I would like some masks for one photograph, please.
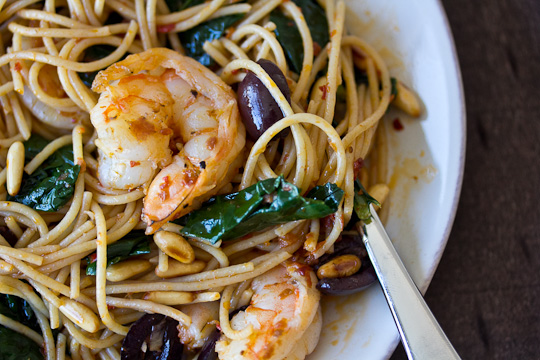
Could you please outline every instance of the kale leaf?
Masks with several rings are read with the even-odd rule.
[[[7,200],[21,203],[37,210],[49,212],[58,210],[70,200],[73,195],[75,186],[80,170],[80,165],[75,164],[73,158],[73,151],[71,146],[65,146],[56,151],[41,165],[30,175],[24,174],[21,188],[16,196],[7,195]],[[25,158],[27,162],[31,159],[45,147],[47,141],[34,133],[29,140],[25,142]]]
[[[336,185],[329,183],[323,186],[318,186],[311,190],[305,197],[301,196],[299,189],[295,186],[287,182],[281,177],[263,180],[258,183],[236,193],[214,197],[204,204],[202,208],[191,213],[175,221],[185,226],[182,230],[183,235],[205,239],[213,243],[221,239],[228,240],[241,237],[247,234],[262,230],[271,226],[301,219],[311,219],[320,218],[336,212],[345,192]]]
[[[41,349],[34,341],[27,337],[4,326],[0,326],[0,360],[43,360],[44,358],[41,352]]]
[[[121,239],[107,247],[107,266],[113,265],[130,257],[150,253],[150,236],[146,235],[143,230],[133,230]],[[86,258],[88,264],[86,270],[87,275],[96,275],[96,253],[93,253]]]
[[[206,41],[212,41],[221,38],[230,27],[244,16],[244,14],[233,14],[206,21],[186,31],[179,33],[179,37],[187,55],[199,61],[202,65],[209,66],[213,65],[214,63],[213,59],[204,51],[203,46]]]
[[[205,2],[205,0],[184,0],[186,1],[178,0],[165,0],[165,2],[171,12],[176,12],[187,9],[187,8],[199,5]]]
[[[278,40],[282,46],[290,66],[292,70],[299,74],[301,72],[304,56],[302,39],[299,31],[293,19],[288,17],[278,10],[274,10],[270,15],[270,20],[276,24],[275,32]],[[329,42],[328,22],[324,10],[314,0],[292,0],[301,10],[311,34],[314,45],[314,55],[316,56],[320,50]]]
[[[354,197],[354,202],[353,207],[355,212],[359,219],[367,223],[371,223],[371,217],[370,204],[380,206],[380,203],[375,199],[369,195],[361,183],[358,179],[356,179],[354,185],[355,192]]]
[[[90,62],[98,60],[103,58],[109,55],[116,50],[116,47],[110,45],[100,44],[89,47],[85,51],[81,62]],[[83,72],[79,73],[79,77],[86,86],[91,87],[94,80],[99,71],[100,70],[92,72]],[[127,53],[117,61],[120,61],[126,58],[130,54]]]
[[[0,328],[0,360],[42,360],[43,358],[40,347],[32,340],[21,334],[1,325]],[[39,333],[41,332],[37,319],[31,307],[26,300],[12,295],[0,294],[0,314],[18,322],[34,330]]]

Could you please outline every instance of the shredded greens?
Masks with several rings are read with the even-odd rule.
[[[371,223],[371,217],[370,204],[380,206],[379,202],[367,193],[360,181],[356,178],[354,185],[355,192],[354,197],[354,202],[353,207],[355,212],[359,219],[367,223]]]
[[[89,47],[85,51],[82,60],[84,62],[90,62],[98,60],[103,58],[109,55],[116,50],[116,47],[108,45],[100,44]],[[85,85],[91,88],[93,82],[95,78],[99,71],[100,70],[92,72],[85,72],[79,73],[79,77]],[[121,57],[118,61],[125,59],[130,53],[126,53],[125,55]]]
[[[228,240],[241,237],[247,234],[262,230],[271,226],[297,220],[320,218],[336,212],[345,192],[336,185],[330,183],[323,186],[318,186],[312,189],[304,198],[297,187],[287,182],[281,177],[263,180],[239,192],[212,198],[200,209],[189,214],[176,221],[184,226],[182,233],[188,236],[204,239],[214,243],[221,239]]]
[[[66,204],[71,198],[74,192],[75,186],[80,170],[80,166],[74,163],[72,146],[65,146],[56,151],[41,165],[30,175],[25,174],[22,180],[22,184],[18,194],[14,196],[8,195],[7,200],[21,203],[37,210],[50,212],[56,211]],[[38,135],[33,134],[31,138],[24,143],[25,147],[25,161],[28,162],[44,148],[48,142]]]
[[[214,65],[214,60],[204,51],[203,46],[206,41],[212,41],[221,38],[230,27],[244,16],[244,14],[233,14],[206,21],[186,31],[179,33],[179,37],[187,55],[199,61],[202,65],[209,66]]]
[[[299,74],[301,72],[304,56],[304,52],[302,38],[294,20],[288,17],[279,10],[275,10],[270,15],[270,20],[276,24],[275,32],[278,40],[283,48],[289,64],[292,70]],[[311,34],[314,47],[314,55],[316,56],[320,50],[329,42],[328,22],[324,10],[315,1],[309,0],[292,0],[300,9],[305,19]]]
[[[150,253],[150,236],[146,235],[143,230],[133,230],[121,239],[107,247],[107,266],[113,265],[130,257]],[[96,253],[93,253],[86,258],[88,264],[86,270],[87,275],[96,275]]]
[[[43,359],[40,346],[30,339],[19,333],[0,325],[0,360],[39,360]],[[37,319],[31,307],[26,300],[20,298],[12,295],[0,294],[0,314],[18,322],[41,334],[41,330],[38,324]]]

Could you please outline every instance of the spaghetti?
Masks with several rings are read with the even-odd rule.
[[[348,32],[345,26],[346,7],[343,1],[323,0],[265,1],[201,0],[60,0],[0,1],[0,255],[0,301],[21,301],[35,314],[30,321],[0,313],[0,328],[29,338],[48,359],[127,359],[128,333],[145,314],[157,314],[156,325],[162,315],[175,320],[185,352],[194,358],[221,323],[221,337],[216,348],[220,358],[227,358],[238,351],[243,358],[281,359],[293,353],[300,359],[312,351],[320,334],[319,297],[311,268],[333,253],[359,216],[355,213],[359,182],[382,203],[388,194],[384,115],[392,103],[416,117],[420,113],[418,102],[410,90],[392,78],[382,58],[371,45]],[[162,185],[149,185],[161,177],[154,166],[138,186],[115,186],[125,180],[122,176],[106,182],[103,148],[111,143],[110,117],[98,126],[96,115],[121,84],[134,78],[189,83],[194,102],[220,104],[209,111],[216,130],[197,129],[198,143],[217,137],[215,148],[223,157],[214,161],[210,156],[192,166],[187,155],[183,168],[194,167],[199,177],[211,174],[205,188],[193,190],[193,198],[163,215]],[[253,185],[276,177],[287,192],[292,184],[309,205],[309,191],[331,184],[342,192],[331,215],[296,218],[244,235],[210,241],[201,236],[188,235],[175,218],[195,213],[212,196],[251,190]],[[249,73],[254,74],[267,92],[266,99],[282,113],[257,139],[250,138],[244,143],[244,126],[239,120],[234,89]],[[298,321],[278,330],[306,348],[281,348],[265,329],[256,327],[249,317],[258,317],[254,306],[229,319],[231,311],[258,301],[279,314],[279,302],[295,293]],[[190,144],[172,140],[161,143],[170,155],[158,165],[162,172],[182,154],[190,154]],[[261,59],[269,60],[284,77],[290,92],[290,97],[261,63]],[[148,85],[140,97],[150,104],[154,87]],[[131,169],[148,160],[146,155],[141,159],[126,159]],[[164,241],[155,243],[149,234],[162,231]],[[211,75],[200,75],[207,71],[188,56],[213,69]],[[264,300],[273,285],[282,291]],[[270,354],[259,345],[275,346]],[[274,193],[260,197],[270,202]],[[253,344],[244,339],[259,337]],[[278,323],[269,323],[274,332]]]

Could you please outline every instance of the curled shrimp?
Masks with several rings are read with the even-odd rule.
[[[213,302],[207,302],[190,304],[181,306],[181,311],[183,312],[192,318],[192,322],[189,326],[181,325],[178,326],[180,341],[190,349],[201,348],[209,334],[215,330],[219,312],[219,304],[218,300]]]
[[[42,122],[55,128],[69,130],[73,129],[77,124],[90,125],[90,119],[88,113],[75,105],[70,107],[56,108],[40,100],[29,87],[25,84],[23,94],[19,95],[21,100],[24,104],[36,118]],[[63,89],[63,87],[53,66],[38,64],[41,69],[37,77],[37,81],[43,93],[49,97],[61,100],[68,99],[67,95]],[[29,83],[29,75],[28,70],[25,65],[21,65],[21,72],[26,82]]]
[[[216,345],[216,351],[220,359],[248,360],[261,359],[275,360],[286,359],[302,359],[313,350],[319,338],[321,327],[321,317],[319,307],[320,293],[315,289],[316,279],[314,272],[308,267],[297,263],[286,262],[258,277],[252,283],[253,297],[247,309],[238,313],[231,321],[231,327],[236,330],[243,329],[251,325],[254,330],[245,338],[232,340],[223,335]]]
[[[54,66],[41,63],[31,63],[24,61],[15,61],[15,68],[22,76],[26,85],[24,86],[23,93],[19,95],[26,108],[39,120],[44,123],[58,129],[71,130],[77,125],[81,124],[86,126],[90,126],[90,118],[88,112],[78,107],[74,102],[69,99],[59,78],[57,70]],[[21,50],[31,50],[35,48],[43,46],[42,38],[23,37],[21,41]],[[51,106],[50,100],[54,102]]]
[[[239,116],[235,93],[215,74],[194,60],[164,48],[156,48],[130,56],[99,73],[94,82],[92,89],[101,94],[98,102],[91,112],[91,120],[99,135],[96,142],[99,152],[98,178],[103,185],[117,189],[132,189],[143,185],[148,187],[144,203],[144,218],[149,233],[156,231],[163,223],[186,214],[199,204],[213,195],[232,178],[240,165],[239,156],[245,144],[245,129]]]

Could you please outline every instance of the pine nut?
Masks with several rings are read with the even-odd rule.
[[[206,302],[214,301],[220,299],[220,294],[216,292],[210,292],[197,294],[197,293],[178,291],[155,291],[146,293],[143,299],[166,305],[179,305],[191,303]]]
[[[95,333],[99,329],[100,321],[96,314],[92,311],[86,306],[74,300],[70,299],[66,297],[62,297],[61,300],[63,304],[58,308],[62,313],[77,325],[86,331],[91,333]]]
[[[354,274],[360,269],[361,265],[361,260],[357,256],[350,254],[338,256],[320,267],[317,272],[318,279],[327,278],[340,278],[349,276]]]
[[[188,242],[181,236],[175,233],[167,231],[158,231],[154,236],[154,240],[157,246],[165,253],[169,256],[183,263],[188,264],[192,262],[195,258],[194,250]]]
[[[25,151],[23,143],[19,141],[13,143],[10,147],[8,151],[7,157],[6,174],[6,179],[7,191],[11,196],[15,196],[19,191],[21,186],[24,168],[25,155]]]
[[[206,266],[205,262],[200,260],[196,260],[189,264],[180,263],[180,262],[169,259],[169,265],[167,271],[164,272],[160,271],[158,267],[155,268],[155,273],[158,277],[165,278],[172,278],[180,276],[193,274],[201,272]]]
[[[396,85],[397,91],[397,95],[393,102],[394,105],[408,114],[414,117],[420,116],[421,111],[419,102],[415,94],[407,87],[402,83],[399,80]]]
[[[146,260],[140,259],[134,260],[128,260],[120,262],[116,264],[111,265],[107,267],[106,276],[107,280],[112,282],[116,282],[125,280],[137,275],[141,274],[149,270],[152,266],[150,262]]]

